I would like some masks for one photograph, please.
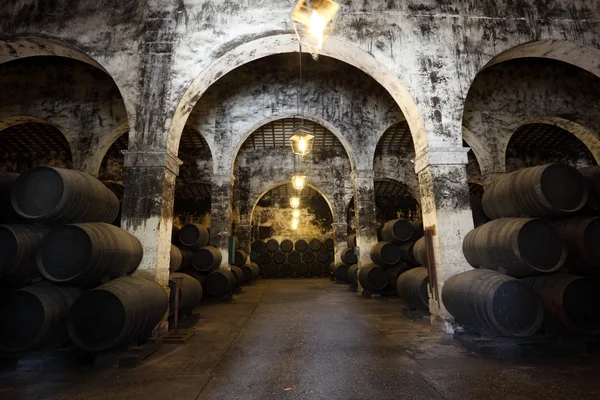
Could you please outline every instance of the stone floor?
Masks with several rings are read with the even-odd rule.
[[[0,375],[0,400],[27,399],[127,399],[174,399],[178,400],[209,399],[550,399],[600,399],[600,357],[591,355],[523,362],[489,359],[470,354],[455,344],[452,339],[432,330],[427,320],[417,321],[404,317],[405,304],[399,299],[363,299],[347,290],[347,286],[335,284],[326,279],[298,279],[261,281],[247,287],[229,303],[204,303],[196,310],[203,317],[195,327],[195,336],[184,345],[166,345],[138,368],[101,370],[85,367],[36,372],[3,371]]]

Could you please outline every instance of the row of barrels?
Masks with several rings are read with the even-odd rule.
[[[328,275],[330,270],[330,263],[308,263],[300,262],[302,263],[293,264],[289,263],[279,264],[271,263],[263,267],[266,278],[285,277],[291,277],[295,276],[300,277],[316,277]]]
[[[325,250],[321,250],[317,252],[307,251],[302,253],[294,250],[293,251],[286,253],[282,251],[277,251],[272,253],[264,252],[251,259],[264,266],[272,263],[277,264],[282,264],[289,263],[294,265],[302,263],[309,264],[317,262],[323,264],[327,264],[332,261],[333,252]]]
[[[328,238],[323,241],[315,238],[308,240],[300,239],[293,243],[290,239],[285,239],[280,242],[272,238],[266,241],[260,240],[254,240],[251,244],[251,251],[258,253],[268,252],[273,253],[279,250],[287,253],[293,250],[302,253],[309,250],[315,252],[322,250],[330,251],[334,251],[334,241],[332,238]]]

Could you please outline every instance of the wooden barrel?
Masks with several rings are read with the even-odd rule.
[[[219,249],[212,246],[205,246],[200,248],[193,254],[192,259],[192,266],[197,270],[201,272],[209,272],[218,268],[219,268],[222,262],[222,254]]]
[[[0,224],[24,224],[28,221],[16,213],[13,208],[11,202],[11,195],[12,189],[20,174],[5,172],[0,172]]]
[[[335,243],[333,238],[327,238],[323,243],[323,248],[328,251],[333,251],[335,246]]]
[[[358,259],[354,251],[354,249],[348,249],[350,248],[343,250],[341,254],[341,260],[347,265],[357,264]]]
[[[553,223],[553,227],[565,238],[567,246],[567,258],[564,266],[572,273],[576,275],[587,276],[596,276],[600,275],[600,217],[573,217]]]
[[[259,255],[259,264],[263,266],[263,267],[271,263],[272,261],[272,257],[271,253],[265,252],[264,252]]]
[[[347,237],[347,247],[351,249],[354,249],[357,245],[357,243],[356,234],[352,234]]]
[[[287,257],[287,261],[292,264],[298,264],[301,260],[301,253],[297,251],[294,250],[289,253]]]
[[[359,282],[363,288],[373,292],[377,292],[382,290],[386,288],[389,282],[389,278],[385,269],[377,265],[373,264],[369,264],[359,269],[358,274],[358,278]]]
[[[234,265],[240,267],[244,265],[248,262],[248,256],[246,252],[238,249],[239,250],[235,250],[234,255]]]
[[[189,270],[186,270],[184,273],[192,277],[198,281],[202,286],[204,289],[204,286],[206,279],[208,275],[199,272],[193,269]]]
[[[180,250],[176,246],[172,245],[171,244],[170,255],[169,269],[171,273],[178,271],[181,267],[183,263],[183,256]]]
[[[259,258],[259,253],[255,252],[256,251],[251,251],[250,256],[250,261],[255,263],[258,262]]]
[[[407,242],[403,243],[398,246],[401,254],[401,259],[406,263],[414,265],[419,265],[419,263],[416,258],[414,254],[414,248],[415,242],[410,241],[412,242]]]
[[[280,271],[282,276],[287,277],[293,275],[294,271],[294,270],[293,266],[289,263],[285,263],[281,265]]]
[[[259,277],[260,275],[260,268],[257,264],[252,262],[252,263],[248,264],[250,265],[252,269],[253,277],[255,279]]]
[[[292,241],[288,239],[285,239],[281,241],[280,247],[282,251],[287,253],[288,252],[292,251],[294,247],[294,245]]]
[[[570,274],[553,274],[522,279],[523,281],[532,287],[539,295],[544,303],[546,311],[546,317],[544,323],[544,328],[551,331],[564,331],[592,335],[600,335],[600,298],[598,294],[600,290],[600,284],[594,280]]]
[[[470,202],[472,213],[474,225],[475,228],[480,226],[489,221],[489,219],[485,213],[482,202],[482,198],[476,195],[470,195]]]
[[[382,227],[378,227],[376,231],[377,233],[377,240],[380,241],[384,241],[382,235]]]
[[[358,283],[358,264],[354,264],[348,268],[347,273],[347,281],[352,285],[357,285]]]
[[[428,289],[429,279],[427,267],[417,267],[401,273],[399,275],[396,279],[396,289],[399,295],[411,306],[421,310],[429,312],[429,300]]]
[[[348,273],[350,266],[344,263],[338,263],[340,264],[335,264],[333,268],[332,267],[332,271],[336,279],[342,281],[347,281],[348,277]]]
[[[396,219],[387,222],[382,228],[381,235],[384,241],[390,242],[395,244],[399,244],[405,241],[409,241],[413,236],[415,231],[413,226],[410,221],[405,220]]]
[[[119,227],[121,226],[122,212],[122,204],[124,196],[124,185],[120,183],[111,181],[102,181],[103,184],[112,192],[116,195],[119,203],[119,210],[116,217],[112,222],[112,224]]]
[[[272,263],[265,266],[265,270],[267,277],[274,277],[278,276],[280,272],[280,268],[279,264]]]
[[[180,229],[174,226],[172,227],[171,238],[171,243],[176,246],[181,246],[181,243],[179,239],[179,233]]]
[[[237,284],[237,279],[233,272],[228,268],[218,268],[211,272],[206,278],[204,282],[204,290],[209,294],[216,297],[223,297],[231,294]]]
[[[180,269],[181,270],[185,270],[193,267],[192,262],[193,257],[194,253],[192,250],[182,247],[178,247],[179,250],[182,256],[182,263]]]
[[[273,239],[269,239],[266,243],[265,247],[268,252],[274,252],[278,250],[279,248],[279,243],[277,240]]]
[[[243,272],[240,267],[239,267],[235,265],[230,265],[229,268],[230,270],[234,275],[236,279],[236,283],[238,286],[244,283],[245,283],[245,277]]]
[[[322,242],[319,240],[315,238],[314,238],[310,240],[309,245],[309,249],[314,252],[321,250],[322,246]]]
[[[176,288],[178,287],[179,296],[178,309],[182,312],[191,312],[194,307],[199,303],[203,295],[203,291],[201,283],[193,277],[187,274],[174,272],[170,274],[169,281],[170,294],[169,307],[169,314],[174,315],[176,307],[176,301],[175,297],[177,292]]]
[[[103,278],[114,278],[131,273],[137,268],[141,261],[143,253],[142,245],[137,238],[122,229],[107,223],[92,223],[70,224],[53,229],[45,236],[40,244],[37,261],[40,272],[46,279],[60,283],[67,283],[80,286],[94,286],[100,283]]]
[[[238,268],[242,269],[241,270],[244,276],[244,282],[249,282],[253,280],[254,278],[254,272],[253,268],[250,264],[246,264]]]
[[[252,252],[253,251],[259,253],[265,251],[265,243],[261,240],[254,240],[251,245]]]
[[[142,338],[148,337],[154,328],[164,316],[168,308],[169,299],[166,292],[161,285],[153,281],[131,276],[113,280],[83,294],[73,305],[68,317],[68,327],[69,335],[76,346],[86,351],[97,352],[131,344]]]
[[[296,241],[294,247],[296,251],[301,252],[305,252],[308,248],[308,243],[303,239],[301,239]]]
[[[0,285],[7,287],[19,287],[26,286],[40,276],[36,261],[36,257],[39,246],[43,238],[48,232],[47,228],[30,225],[0,225]]]
[[[412,252],[414,258],[417,262],[418,265],[428,267],[427,256],[427,252],[425,238],[423,237],[416,241],[413,247]]]
[[[305,263],[309,264],[314,262],[316,258],[314,253],[311,251],[307,251],[302,254],[302,261]]]
[[[583,177],[588,189],[588,198],[585,207],[581,210],[584,215],[596,216],[600,214],[600,166],[594,166],[586,167],[578,169],[578,170]]]
[[[553,228],[550,222],[540,219],[512,218],[505,218],[491,221],[475,229],[467,234],[463,242],[463,252],[468,262],[475,267],[481,267],[494,270],[505,271],[509,275],[515,277],[523,277],[556,271],[563,265],[567,255],[565,242],[561,235]]]
[[[72,222],[100,222],[113,223],[119,212],[119,201],[116,195],[95,177],[79,171],[41,166],[30,169],[18,178],[11,193],[11,202],[15,211],[21,216],[29,220],[36,220],[51,224],[62,224]]]
[[[443,304],[452,315],[466,327],[482,334],[498,336],[527,337],[538,331],[543,321],[544,315],[544,307],[542,301],[536,292],[524,282],[494,271],[483,269],[476,269],[456,275],[447,280],[443,286],[442,295]]]
[[[181,244],[185,246],[193,249],[197,249],[208,245],[210,238],[208,230],[204,226],[200,224],[185,224],[180,230],[178,234]]]
[[[327,264],[331,261],[330,259],[330,255],[329,251],[325,250],[322,250],[318,252],[316,256],[317,261],[322,264]]]
[[[277,251],[273,253],[273,257],[272,258],[273,262],[278,263],[276,264],[281,264],[285,263],[287,256],[286,258],[286,253],[282,251]]]
[[[323,273],[323,268],[322,264],[318,263],[312,263],[310,267],[310,272],[311,272],[313,276],[321,276]]]
[[[307,264],[303,262],[300,263],[294,266],[294,270],[297,276],[305,276],[308,274],[309,270],[309,268]]]
[[[64,334],[66,318],[70,308],[75,300],[83,292],[78,289],[53,285],[47,282],[40,282],[36,284],[5,294],[0,302],[0,351],[22,351],[51,345],[52,343],[63,344],[67,338]]]
[[[414,230],[413,232],[413,236],[411,237],[411,241],[415,241],[419,239],[424,236],[424,228],[423,221],[421,220],[415,220],[411,222],[411,226],[412,225]]]
[[[494,182],[485,190],[482,201],[485,214],[492,219],[504,217],[552,217],[569,214],[579,210],[587,203],[587,185],[582,175],[576,170],[568,165],[556,163],[552,164],[522,169],[503,176]]]
[[[392,243],[388,242],[379,242],[371,248],[370,255],[371,260],[376,264],[382,266],[389,266],[397,264],[401,258],[401,254],[400,250],[398,246]]]

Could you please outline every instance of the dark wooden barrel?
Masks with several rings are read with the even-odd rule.
[[[329,276],[331,273],[332,268],[332,264],[333,263],[329,262],[325,264],[322,264],[323,268],[323,274],[327,276]]]
[[[288,252],[292,251],[294,247],[294,245],[292,241],[288,239],[284,239],[283,241],[282,239],[280,246],[281,250],[287,253]]]
[[[348,277],[348,273],[350,266],[344,263],[338,263],[340,264],[335,264],[333,268],[332,267],[332,271],[337,280],[343,281],[347,281]]]
[[[347,281],[352,285],[357,285],[358,283],[358,264],[354,264],[348,268],[347,277]]]
[[[482,202],[482,197],[475,195],[470,195],[470,203],[473,217],[474,227],[478,227],[489,221],[489,219],[485,213]]]
[[[244,265],[248,262],[248,256],[246,252],[238,249],[239,250],[235,250],[234,255],[234,265],[240,267]]]
[[[371,248],[370,255],[371,260],[376,264],[382,266],[389,266],[397,264],[401,258],[401,254],[400,250],[398,246],[392,243],[388,242],[379,242]]]
[[[282,276],[287,277],[293,275],[294,271],[294,270],[293,266],[289,263],[285,263],[281,265],[280,271]]]
[[[27,223],[27,220],[16,213],[13,208],[11,202],[11,191],[19,176],[17,173],[0,172],[0,223],[5,224],[22,224]]]
[[[349,265],[356,264],[358,260],[356,254],[354,253],[354,249],[348,249],[350,248],[343,250],[341,254],[341,259],[345,264]]]
[[[279,243],[277,240],[273,239],[269,239],[266,243],[265,247],[268,252],[274,252],[278,250],[279,248]]]
[[[201,272],[208,272],[217,269],[221,265],[222,261],[222,254],[219,249],[212,246],[205,246],[200,248],[193,254],[192,259],[192,266],[197,270]]]
[[[384,241],[382,235],[382,227],[378,227],[376,231],[377,233],[377,240],[380,241]]]
[[[21,351],[64,343],[67,339],[65,325],[67,315],[72,304],[82,292],[78,289],[53,285],[47,282],[40,282],[33,285],[5,294],[0,301],[0,351]]]
[[[529,336],[537,332],[543,322],[544,314],[544,306],[538,294],[526,283],[497,272],[485,269],[476,269],[456,275],[447,280],[443,286],[442,295],[443,304],[450,313],[467,328],[486,335],[521,337]]]
[[[7,287],[21,287],[27,285],[40,276],[36,261],[36,257],[39,246],[43,238],[48,232],[47,228],[30,225],[0,225],[0,285]]]
[[[204,282],[204,289],[206,293],[216,297],[222,297],[231,294],[237,284],[237,279],[233,272],[228,268],[218,268],[211,272],[206,278]]]
[[[376,292],[380,291],[384,289],[388,286],[389,280],[387,273],[385,269],[377,265],[373,264],[369,264],[359,269],[358,274],[358,278],[359,282],[364,289],[371,291]]]
[[[309,245],[309,249],[313,251],[314,252],[321,250],[322,246],[322,242],[319,240],[315,238],[314,238],[310,240]]]
[[[421,310],[429,312],[429,303],[428,286],[429,282],[428,269],[425,267],[417,267],[400,273],[396,280],[396,290],[401,297],[411,306]]]
[[[171,243],[176,246],[181,246],[181,243],[179,239],[179,233],[180,229],[174,226],[172,227],[171,238]]]
[[[322,275],[323,271],[323,267],[322,264],[318,263],[312,263],[310,267],[310,272],[311,272],[313,276],[318,276]]]
[[[73,305],[68,317],[68,327],[69,335],[76,346],[86,351],[101,351],[137,343],[138,339],[148,337],[167,311],[169,302],[168,295],[161,285],[153,281],[131,276],[113,280],[83,294]]]
[[[428,267],[427,256],[427,252],[425,238],[423,237],[416,241],[413,247],[412,252],[413,256],[417,262],[418,265]]]
[[[178,234],[179,235],[179,239],[182,245],[195,249],[208,245],[210,238],[209,232],[203,225],[199,224],[185,224],[180,230]]]
[[[309,270],[309,268],[307,264],[303,262],[300,263],[294,266],[294,270],[297,276],[305,276],[308,274]]]
[[[401,254],[401,259],[405,262],[409,264],[415,265],[419,265],[419,263],[416,258],[414,254],[414,248],[415,242],[410,241],[412,242],[407,242],[403,243],[398,246]]]
[[[307,251],[302,254],[302,261],[309,264],[314,262],[316,258],[314,253],[311,251]]]
[[[72,222],[102,222],[113,223],[120,209],[118,197],[100,181],[91,175],[79,171],[41,166],[32,168],[20,176],[14,185],[11,195],[11,202],[14,210],[21,216],[29,220],[37,220],[52,224],[62,224]]]
[[[280,272],[280,268],[279,264],[272,263],[267,265],[266,264],[265,269],[266,275],[269,277],[274,277],[278,276]]]
[[[169,269],[171,273],[178,271],[181,267],[183,263],[183,256],[181,251],[176,246],[172,245],[171,244],[170,255]]]
[[[347,237],[347,244],[348,248],[353,249],[357,246],[357,243],[356,234],[352,234]]]
[[[265,243],[261,240],[254,240],[251,245],[252,252],[253,251],[259,253],[265,251]]]
[[[254,272],[253,268],[250,264],[246,264],[244,265],[239,267],[241,270],[244,276],[244,282],[249,282],[254,279]]]
[[[308,248],[308,244],[305,239],[301,239],[296,241],[294,247],[296,251],[301,252],[305,252]]]
[[[584,215],[596,216],[600,214],[600,166],[591,166],[578,169],[578,170],[584,178],[588,189],[588,198],[585,207],[581,210]]]
[[[277,251],[273,253],[273,257],[272,258],[273,262],[278,263],[276,264],[281,264],[285,263],[287,256],[286,258],[286,253],[282,251]]]
[[[245,283],[245,277],[243,272],[240,267],[239,267],[235,265],[230,265],[229,268],[230,270],[234,275],[236,279],[236,284],[239,285]]]
[[[294,250],[289,253],[287,257],[287,261],[292,264],[298,264],[301,260],[301,253],[297,251]]]
[[[327,264],[331,261],[330,259],[330,255],[329,251],[325,250],[322,250],[318,252],[316,256],[317,261],[322,264]]]
[[[252,262],[248,265],[250,265],[252,269],[253,277],[255,279],[259,277],[260,275],[260,268],[258,264]]]
[[[189,270],[186,270],[184,273],[196,279],[202,286],[204,290],[204,285],[207,277],[208,275],[197,271],[193,269]]]
[[[250,256],[250,261],[253,262],[258,262],[259,258],[259,253],[255,252],[256,251],[251,251]]]
[[[124,185],[120,183],[111,181],[102,181],[103,184],[112,192],[116,195],[119,203],[119,210],[116,217],[112,222],[112,224],[119,227],[121,226],[122,212],[122,204],[124,196]]]
[[[565,237],[568,252],[566,261],[564,265],[570,272],[576,275],[587,276],[596,276],[600,275],[600,217],[573,217],[553,223],[554,228]]]
[[[259,255],[259,259],[258,260],[260,265],[264,266],[263,267],[271,263],[272,261],[272,257],[271,253],[265,252],[264,252]]]
[[[594,280],[570,274],[553,274],[522,279],[523,281],[532,287],[539,295],[544,303],[546,311],[546,317],[544,323],[544,329],[552,331],[560,332],[562,331],[592,335],[600,335],[600,296],[600,284]]]
[[[323,248],[328,251],[333,251],[335,246],[335,243],[333,238],[327,238],[323,243]]]
[[[99,284],[104,277],[114,278],[131,273],[137,268],[141,261],[143,253],[142,245],[137,238],[122,229],[107,223],[92,223],[70,224],[53,229],[45,236],[40,244],[37,261],[40,272],[46,279],[60,283],[67,283],[80,286],[93,286]]]
[[[180,270],[185,270],[193,267],[192,262],[193,257],[194,253],[192,250],[182,247],[178,247],[179,251],[181,252],[182,258],[182,264],[180,268]]]
[[[411,241],[415,241],[424,236],[424,228],[423,221],[421,220],[415,220],[411,222],[412,225],[414,230],[413,235],[411,238]]]
[[[505,271],[509,275],[515,277],[525,277],[558,270],[563,264],[567,255],[565,242],[561,235],[553,228],[550,222],[540,219],[512,218],[505,218],[491,221],[475,229],[467,234],[463,242],[463,252],[468,262],[474,267],[481,267],[494,270]]]
[[[382,229],[381,234],[384,241],[391,242],[397,244],[401,243],[405,241],[409,241],[413,236],[415,231],[413,226],[410,221],[397,219],[386,222]]]
[[[551,217],[565,215],[579,210],[587,203],[587,185],[582,175],[576,170],[568,165],[556,163],[552,164],[522,169],[503,176],[494,182],[485,190],[482,203],[486,215],[493,219],[504,217]]]
[[[176,288],[178,287],[179,297],[178,309],[182,312],[191,312],[194,307],[199,303],[203,295],[203,291],[201,283],[193,277],[187,274],[174,272],[170,274],[169,281],[170,294],[169,309],[169,314],[174,315],[176,307],[176,301],[175,297],[177,292]]]

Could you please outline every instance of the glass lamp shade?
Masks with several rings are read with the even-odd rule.
[[[310,134],[310,130],[304,126],[299,126],[294,129],[294,134],[290,138],[290,143],[292,147],[294,154],[298,155],[302,157],[309,153],[312,149],[314,140],[314,135]]]
[[[300,203],[300,197],[295,196],[291,196],[293,197],[290,197],[290,206],[295,209],[299,207]]]
[[[292,177],[292,184],[295,190],[301,190],[304,188],[306,180],[306,175],[297,174]]]
[[[299,0],[290,15],[298,40],[302,45],[311,49],[313,54],[317,54],[323,47],[325,43],[332,33],[335,27],[334,18],[339,9],[339,4],[331,0]]]

